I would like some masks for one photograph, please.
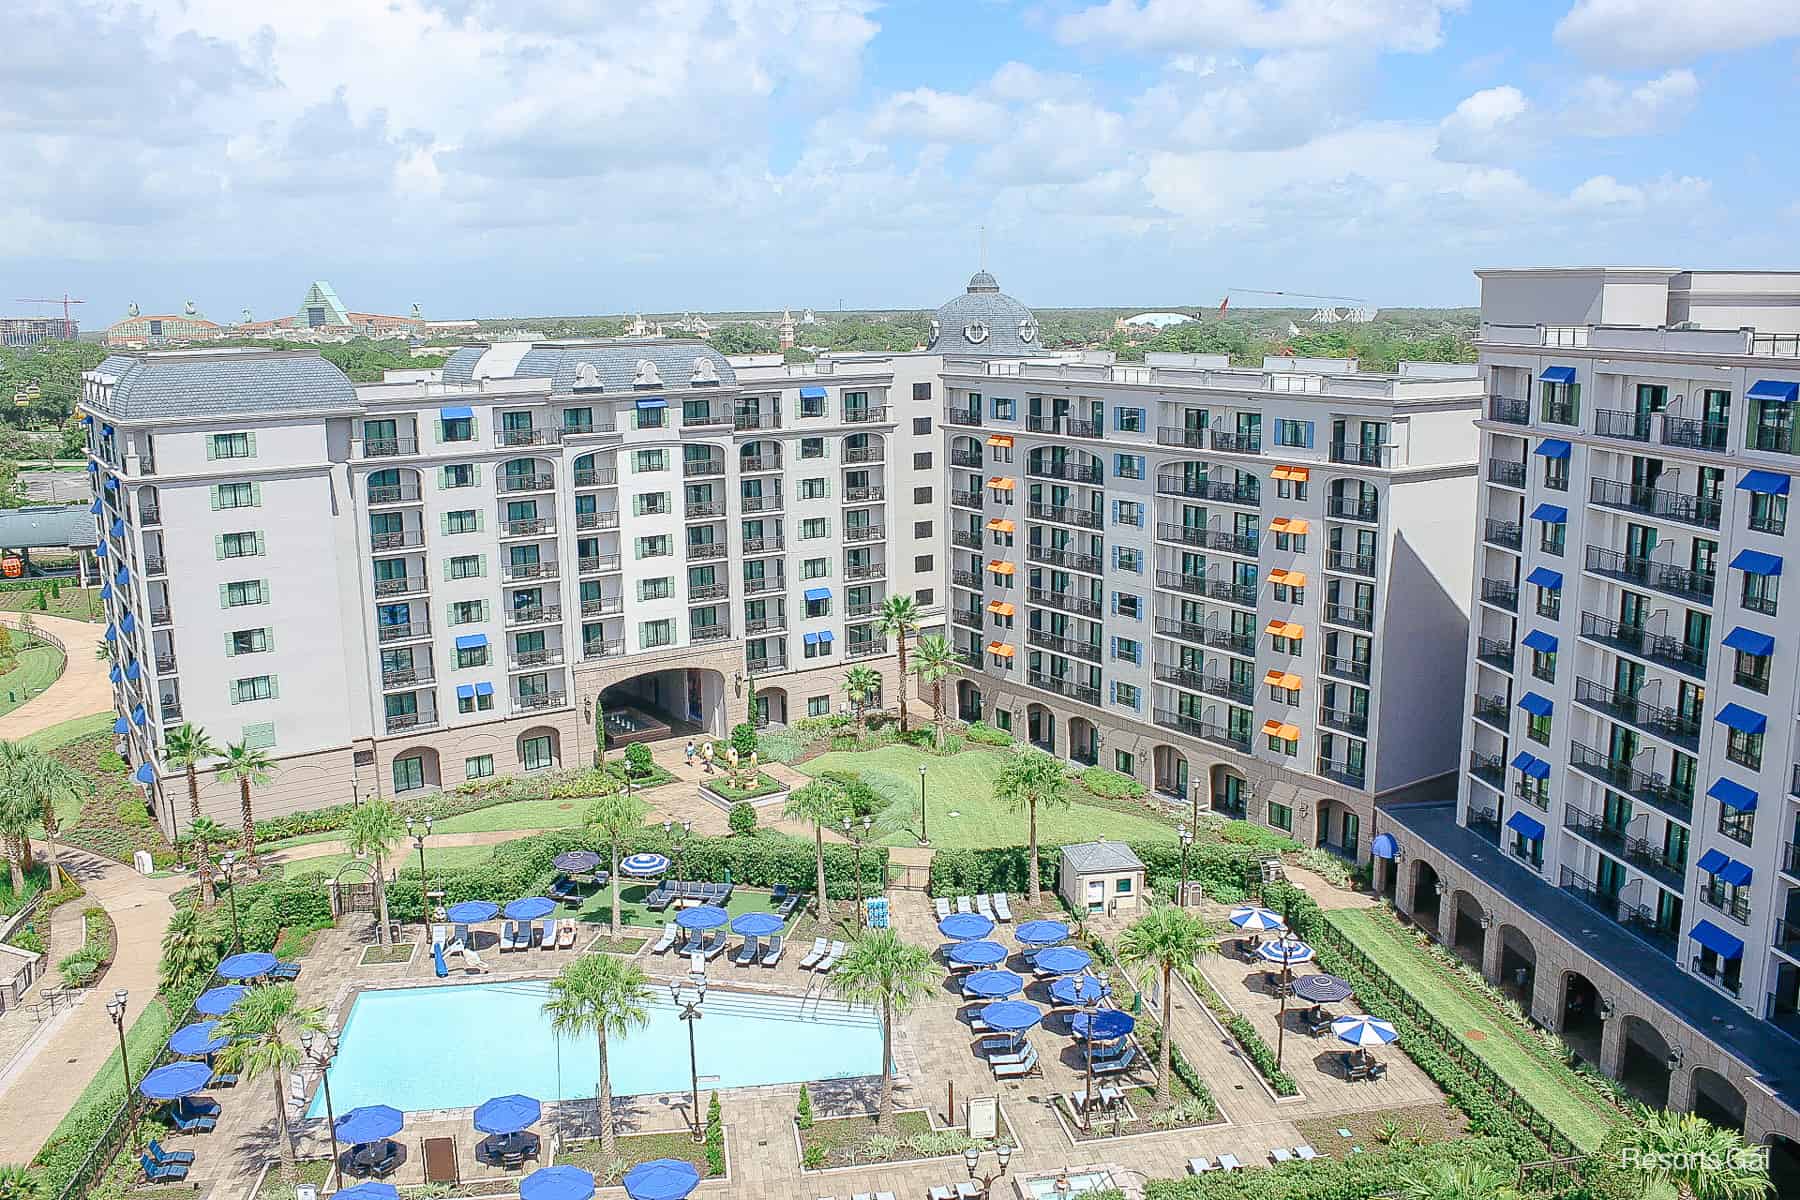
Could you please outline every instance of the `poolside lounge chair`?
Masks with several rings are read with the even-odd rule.
[[[477,952],[471,948],[464,948],[462,952],[463,963],[466,970],[479,973],[485,973],[489,968]]]
[[[993,893],[991,899],[995,914],[999,921],[1009,923],[1013,920],[1008,901],[1007,892]]]
[[[392,1174],[399,1167],[401,1160],[400,1146],[392,1140],[386,1140],[379,1150],[363,1168],[367,1174],[379,1179]]]
[[[742,945],[738,953],[732,959],[734,965],[741,966],[753,965],[759,957],[761,952],[760,938],[755,935],[746,935],[743,939]]]
[[[1107,1059],[1096,1059],[1090,1069],[1096,1075],[1122,1072],[1128,1069],[1135,1058],[1137,1051],[1135,1045],[1127,1043],[1123,1052]]]
[[[221,1107],[217,1101],[205,1096],[190,1096],[177,1101],[177,1106],[187,1115],[194,1115],[217,1118],[221,1112]]]
[[[801,958],[799,965],[802,970],[811,970],[825,957],[828,947],[827,938],[817,937],[806,955]]]
[[[150,1156],[159,1165],[170,1164],[192,1164],[195,1160],[195,1154],[191,1151],[167,1152],[161,1145],[159,1140],[152,1138],[148,1148]]]
[[[228,1072],[215,1069],[215,1073],[209,1082],[209,1086],[226,1087],[235,1087],[239,1081],[239,1075],[235,1072]]]
[[[777,912],[784,920],[788,918],[805,902],[807,894],[800,891],[789,892],[787,897],[777,906]]]
[[[442,948],[448,953],[449,926],[433,924],[431,928],[432,945],[434,950]]]
[[[727,937],[722,933],[711,934],[703,941],[702,950],[706,959],[711,959],[719,956],[727,949],[728,941]]]
[[[514,923],[510,921],[504,921],[499,935],[498,948],[501,953],[505,953],[514,949],[516,945],[514,927]]]
[[[652,947],[652,953],[660,955],[671,949],[674,945],[680,933],[680,927],[670,921],[665,926],[661,936]]]
[[[1200,1175],[1212,1172],[1219,1169],[1207,1156],[1198,1156],[1188,1159],[1187,1166],[1191,1174]]]
[[[650,911],[663,911],[667,909],[672,901],[673,895],[668,889],[668,884],[659,884],[644,901],[646,909]]]
[[[930,1188],[928,1192],[928,1200],[957,1200],[957,1193],[955,1187],[950,1185],[938,1185]]]
[[[1038,1056],[1035,1046],[1028,1043],[1028,1050],[1017,1062],[1004,1062],[992,1066],[995,1079],[1022,1078],[1040,1072]]]
[[[547,951],[554,950],[557,936],[558,919],[545,918],[539,924],[539,933],[538,940],[540,949]]]
[[[189,1165],[176,1163],[158,1164],[147,1154],[140,1154],[140,1163],[145,1175],[146,1181],[151,1183],[164,1182],[177,1182],[185,1179],[189,1171]]]
[[[941,921],[951,915],[949,900],[943,897],[933,898],[933,905],[936,918]]]
[[[896,1200],[895,1193],[886,1191],[878,1191],[875,1195],[874,1200]]]
[[[171,1108],[170,1117],[176,1129],[182,1132],[210,1132],[216,1127],[217,1119],[216,1114],[201,1115],[184,1113],[178,1108]]]
[[[296,980],[302,971],[302,964],[298,962],[279,962],[269,973],[268,978],[274,982],[290,982]]]
[[[576,922],[572,919],[564,919],[558,923],[557,944],[559,949],[573,948],[577,938]]]
[[[815,965],[814,970],[819,973],[827,973],[834,968],[847,951],[846,942],[834,940],[826,957]]]
[[[548,898],[561,902],[579,904],[580,896],[574,889],[571,879],[568,875],[559,873],[554,879],[545,893]]]
[[[789,887],[785,884],[774,884],[771,891],[770,902],[771,907],[779,905],[787,896],[789,892]]]
[[[975,906],[978,913],[990,920],[996,920],[989,896],[985,894],[978,894],[975,898]]]
[[[1219,1169],[1226,1171],[1236,1171],[1244,1169],[1240,1161],[1230,1154],[1222,1152],[1219,1156]]]
[[[971,913],[973,910],[971,897],[964,895],[956,897],[955,903],[957,913]]]
[[[772,967],[776,966],[781,957],[785,944],[784,935],[774,934],[767,939],[759,961],[763,967]]]
[[[979,1181],[965,1180],[955,1184],[955,1194],[958,1200],[983,1200],[986,1193]]]
[[[454,928],[454,933],[451,944],[467,948],[473,946],[472,934],[470,928],[467,924],[456,924]]]
[[[1302,1144],[1294,1148],[1294,1154],[1296,1159],[1304,1161],[1311,1161],[1320,1157],[1316,1151],[1308,1144]]]
[[[1277,1165],[1294,1161],[1294,1157],[1289,1149],[1277,1146],[1269,1151],[1269,1158]]]

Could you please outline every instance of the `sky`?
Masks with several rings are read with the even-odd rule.
[[[1474,304],[1476,267],[1603,263],[1800,268],[1800,162],[1788,150],[1800,104],[1800,4],[1792,0],[617,0],[320,0],[275,6],[231,0],[10,0],[11,40],[0,69],[0,312],[32,311],[11,297],[77,294],[85,328],[193,302],[216,321],[292,313],[312,279],[329,279],[351,309],[451,317],[739,309],[932,307],[961,289],[982,254],[1007,291],[1034,306],[1256,304],[1273,291],[1338,296],[1384,306]]]

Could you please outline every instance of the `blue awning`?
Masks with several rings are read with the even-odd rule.
[[[89,510],[92,515],[100,515],[103,511],[103,501],[96,497]]]
[[[638,397],[636,401],[636,406],[639,410],[667,408],[667,400],[663,397]]]
[[[127,610],[123,615],[119,625],[121,630],[126,633],[130,633],[134,631],[136,626],[135,614]]]
[[[1790,475],[1764,470],[1753,470],[1746,473],[1736,486],[1738,490],[1778,495],[1785,495],[1789,493],[1791,481]]]
[[[95,553],[97,557],[103,559],[109,556],[109,550],[106,543],[103,541],[97,544],[95,548]]]
[[[1563,582],[1563,574],[1550,568],[1540,566],[1534,569],[1526,578],[1526,583],[1540,587],[1554,589],[1561,589]]]
[[[80,419],[80,423],[87,426],[90,426],[94,424],[94,417],[90,414],[84,414]]]
[[[1384,832],[1376,835],[1371,841],[1371,853],[1374,857],[1392,860],[1397,856],[1399,847],[1396,840],[1391,834]]]
[[[134,658],[127,665],[124,672],[126,679],[134,682],[140,679],[142,671],[140,661]]]
[[[475,686],[475,694],[478,696],[490,696],[494,694],[494,685],[490,682],[478,682]]]
[[[103,635],[105,641],[116,641],[118,637],[118,631],[114,624],[109,623]]]
[[[130,579],[129,571],[126,567],[121,566],[114,577],[116,584],[120,587],[125,587],[129,585]]]
[[[100,466],[97,460],[90,459],[87,464],[87,469],[92,473],[98,473],[100,470]]]
[[[1723,640],[1723,646],[1755,656],[1765,656],[1771,653],[1776,641],[1773,636],[1740,626],[1733,629]]]
[[[1707,920],[1701,920],[1692,928],[1690,936],[1703,947],[1711,950],[1725,960],[1740,959],[1743,953],[1744,944],[1741,940]]]
[[[103,436],[114,436],[115,430],[112,425],[103,423],[101,428]]]
[[[1552,459],[1564,459],[1569,457],[1571,452],[1571,442],[1561,439],[1545,439],[1538,444],[1534,453]]]
[[[1545,827],[1542,823],[1522,812],[1515,811],[1509,818],[1506,824],[1507,828],[1522,835],[1531,840],[1542,840],[1545,834]]]
[[[129,732],[129,722],[126,717],[120,716],[115,720],[112,731],[116,734],[125,734]]]
[[[455,639],[455,649],[462,650],[485,647],[488,643],[488,637],[484,634],[461,635]]]
[[[135,780],[139,783],[147,786],[154,783],[156,778],[154,769],[150,763],[142,763],[134,774]]]
[[[1760,380],[1750,386],[1746,393],[1747,399],[1766,401],[1793,403],[1800,398],[1800,383],[1792,381],[1772,380]]]
[[[1753,878],[1753,869],[1747,864],[1734,860],[1729,860],[1725,867],[1717,872],[1720,879],[1727,884],[1740,887],[1749,885]]]
[[[107,490],[116,490],[119,485],[117,478],[110,476],[105,478],[103,487]]]
[[[473,684],[463,684],[457,686],[456,691],[457,698],[460,700],[471,699],[475,696],[475,690]]]
[[[113,587],[110,581],[103,584],[100,594],[101,600],[110,600],[113,596]]]
[[[822,601],[831,599],[831,592],[829,588],[823,587],[808,588],[804,593],[804,598],[808,601]]]
[[[1540,779],[1547,778],[1552,766],[1547,762],[1525,751],[1520,751],[1513,759],[1511,763],[1512,767],[1519,770],[1529,778]]]
[[[804,644],[809,646],[818,644],[820,639],[819,634],[811,632],[803,634],[803,640]]]
[[[1565,523],[1567,519],[1567,511],[1565,507],[1547,503],[1541,503],[1532,513],[1530,519],[1550,523]]]
[[[109,679],[114,685],[123,681],[123,671],[119,664],[115,663],[109,668]]]
[[[1707,850],[1697,861],[1696,866],[1700,871],[1709,874],[1717,874],[1732,861],[1727,855],[1715,848]]]
[[[1534,629],[1522,639],[1522,644],[1531,649],[1547,654],[1557,652],[1559,642],[1557,637],[1541,630]]]
[[[117,538],[121,538],[125,536],[125,525],[121,518],[115,518],[110,528],[110,536]]]
[[[829,644],[834,640],[834,635],[832,631],[827,630],[819,632],[819,642]]]
[[[1553,711],[1553,702],[1539,694],[1535,692],[1528,692],[1518,701],[1518,707],[1537,717],[1549,717]]]
[[[141,727],[147,725],[147,712],[144,705],[140,703],[135,706],[132,711],[131,716],[134,723]]]
[[[820,386],[804,386],[799,389],[799,396],[804,399],[822,399],[827,396],[827,392],[825,388]]]
[[[1574,382],[1576,375],[1575,368],[1567,366],[1549,366],[1544,369],[1540,376],[1540,381],[1555,384],[1569,384]]]
[[[440,408],[440,418],[446,421],[472,419],[474,414],[471,406],[448,406]]]
[[[1709,797],[1719,800],[1723,805],[1739,812],[1753,812],[1757,809],[1758,798],[1757,793],[1751,789],[1728,778],[1721,777],[1706,791]]]
[[[1716,720],[1730,728],[1748,734],[1761,734],[1766,730],[1767,717],[1736,703],[1727,703],[1717,714]]]
[[[1731,562],[1731,568],[1754,574],[1768,576],[1779,576],[1782,570],[1782,560],[1779,556],[1747,548],[1740,551]]]

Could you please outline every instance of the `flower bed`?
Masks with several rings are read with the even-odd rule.
[[[960,1156],[970,1145],[986,1150],[994,1143],[969,1137],[957,1129],[935,1130],[926,1110],[909,1110],[890,1114],[889,1122],[879,1128],[868,1115],[816,1120],[807,1128],[796,1127],[804,1170],[822,1170]]]
[[[365,948],[360,960],[362,965],[394,965],[407,963],[413,958],[414,942],[385,946],[370,946]]]
[[[735,803],[748,802],[760,807],[783,801],[788,793],[787,785],[760,771],[744,786],[735,785],[724,775],[704,781],[701,786],[702,795],[719,806],[728,809]]]
[[[616,1138],[616,1154],[609,1158],[604,1152],[599,1138],[566,1142],[557,1150],[558,1165],[572,1165],[591,1172],[600,1186],[616,1186],[625,1171],[640,1163],[662,1158],[669,1158],[689,1162],[698,1170],[703,1178],[715,1178],[725,1174],[724,1169],[712,1171],[706,1145],[694,1142],[690,1134],[683,1131],[626,1135]]]

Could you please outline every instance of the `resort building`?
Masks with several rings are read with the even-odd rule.
[[[1486,396],[1457,801],[1384,812],[1396,842],[1396,902],[1515,991],[1534,1017],[1654,1105],[1694,1110],[1761,1140],[1772,1131],[1800,1135],[1800,1082],[1791,1071],[1800,1035],[1800,752],[1794,733],[1800,654],[1780,600],[1792,475],[1800,460],[1800,276],[1777,273],[1598,268],[1483,271],[1480,364]]]
[[[1056,755],[1128,773],[1182,807],[1250,818],[1357,861],[1369,858],[1377,804],[1449,787],[1462,678],[1480,388],[1472,368],[1404,364],[1398,375],[1359,373],[1353,360],[1268,359],[1261,368],[1232,367],[1225,356],[1152,354],[1144,365],[1115,365],[1107,355],[1059,359],[1035,350],[1035,320],[983,275],[939,314],[950,482],[944,519],[949,531],[951,631],[969,669],[956,685],[960,717],[993,723]]]
[[[164,829],[173,834],[188,821],[185,783],[162,768],[163,732],[185,719],[224,741],[263,747],[279,764],[256,804],[267,815],[590,761],[594,705],[604,709],[614,743],[686,732],[715,737],[749,717],[779,722],[844,710],[843,675],[853,665],[876,667],[890,701],[897,681],[893,649],[875,624],[880,603],[901,589],[933,601],[941,566],[934,527],[894,494],[930,485],[939,439],[934,409],[893,394],[893,371],[876,359],[738,370],[705,343],[659,340],[470,345],[453,353],[438,377],[356,386],[314,351],[190,350],[111,356],[86,376],[83,410],[88,425],[121,739]],[[237,824],[236,784],[207,775],[202,804],[223,823]]]

